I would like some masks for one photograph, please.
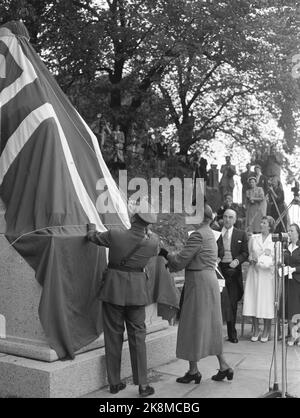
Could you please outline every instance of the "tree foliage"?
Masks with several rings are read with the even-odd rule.
[[[140,132],[151,127],[164,129],[167,125],[174,126],[181,153],[186,154],[195,143],[211,140],[220,135],[228,136],[248,149],[258,142],[267,139],[262,129],[269,119],[275,118],[285,134],[285,150],[291,152],[297,143],[298,109],[299,98],[297,81],[291,77],[291,57],[297,52],[299,37],[298,31],[299,17],[296,0],[250,0],[156,0],[104,0],[100,1],[84,0],[47,1],[41,0],[2,0],[0,7],[0,23],[13,19],[23,19],[31,35],[31,41],[68,95],[81,113],[91,122],[100,111],[113,123],[119,122],[126,135],[130,134],[133,125]]]

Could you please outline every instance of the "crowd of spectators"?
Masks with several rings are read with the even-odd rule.
[[[249,235],[260,233],[261,229],[261,221],[264,216],[271,216],[275,221],[275,232],[280,232],[287,231],[288,218],[285,212],[286,206],[283,187],[280,179],[283,160],[281,153],[277,151],[276,146],[266,147],[266,152],[255,151],[250,160],[246,165],[245,170],[240,175],[240,179],[242,186],[242,204],[236,209],[238,216],[244,217],[244,223],[243,227]],[[222,177],[219,183],[219,190],[224,202],[223,207],[227,208],[229,204],[225,202],[229,195],[233,196],[233,192],[235,185],[233,178],[236,173],[236,168],[232,164],[229,156],[225,157],[226,162],[221,168]],[[216,221],[219,221],[220,215],[217,214]]]
[[[99,140],[100,148],[109,168],[113,171],[127,168],[131,164],[148,164],[154,173],[164,176],[176,176],[180,166],[189,170],[192,175],[195,186],[197,177],[204,180],[204,192],[207,204],[212,204],[207,198],[207,187],[220,192],[216,193],[221,201],[220,206],[216,209],[214,218],[211,223],[211,228],[221,232],[223,242],[225,237],[226,226],[223,222],[228,214],[234,213],[234,228],[241,230],[248,238],[248,266],[245,283],[245,292],[243,298],[243,316],[252,317],[253,330],[251,341],[267,342],[270,338],[271,332],[271,322],[275,315],[274,308],[274,271],[276,267],[274,263],[274,247],[271,237],[273,233],[288,231],[292,240],[290,246],[285,250],[284,263],[291,268],[286,277],[286,291],[284,296],[286,300],[286,316],[289,326],[289,345],[293,345],[296,340],[292,339],[293,317],[295,313],[300,323],[300,282],[299,278],[300,266],[299,250],[300,246],[300,229],[295,223],[288,227],[288,223],[284,192],[280,179],[283,160],[281,153],[277,151],[276,146],[267,147],[265,152],[255,151],[250,160],[245,166],[245,170],[239,175],[229,156],[225,156],[225,161],[218,172],[217,166],[212,165],[208,170],[208,161],[198,150],[193,154],[189,156],[180,155],[174,147],[170,145],[160,133],[152,132],[138,139],[133,130],[126,140],[120,125],[111,126],[102,116],[98,114],[98,126],[93,129]],[[241,204],[233,201],[235,183],[234,176],[239,176],[242,187]],[[239,342],[235,334],[228,339],[232,342]],[[194,187],[192,203],[196,202],[196,188]],[[263,318],[263,331],[260,330],[259,320]],[[226,298],[222,299],[222,312],[227,312],[223,305]],[[221,177],[219,181],[219,171]]]
[[[217,182],[212,180],[212,169],[208,169],[208,162],[198,149],[190,156],[181,155],[159,132],[150,131],[137,139],[134,128],[126,137],[119,124],[111,126],[100,113],[97,117],[98,123],[93,128],[98,137],[101,151],[110,170],[114,173],[126,168],[133,164],[148,164],[151,170],[161,176],[176,176],[180,167],[190,171],[195,185],[197,177],[204,180],[204,194],[207,187],[219,187],[221,206],[216,210],[215,227],[222,221],[222,213],[234,203],[237,214],[237,226],[245,229],[248,234],[259,233],[262,219],[265,215],[272,216],[275,220],[275,232],[281,232],[287,229],[287,215],[280,217],[286,208],[284,192],[280,179],[283,160],[281,153],[276,149],[276,145],[267,146],[265,152],[255,151],[251,157],[250,161],[246,163],[245,170],[239,175],[229,155],[225,156],[225,161],[219,169],[220,177]],[[235,183],[234,176],[239,176],[242,187],[242,201],[240,205],[233,202]],[[191,203],[195,204],[196,198],[196,191],[195,186]]]

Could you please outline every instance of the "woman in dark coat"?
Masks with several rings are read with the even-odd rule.
[[[289,266],[289,272],[288,276],[285,276],[285,318],[288,320],[289,334],[291,336],[291,331],[293,324],[292,320],[294,315],[300,314],[300,227],[296,224],[291,224],[289,228],[289,235],[291,241],[288,247],[284,253],[284,262],[285,266]],[[293,345],[294,341],[290,338],[288,341],[288,345]],[[280,308],[280,314],[282,311]]]
[[[219,283],[215,271],[217,259],[217,246],[215,236],[209,225],[213,217],[212,209],[205,204],[204,213],[204,219],[197,230],[191,234],[182,250],[175,255],[167,255],[170,271],[179,271],[185,268],[185,287],[183,303],[178,328],[176,357],[189,361],[189,370],[184,376],[177,379],[178,383],[188,383],[192,381],[199,384],[202,377],[198,369],[197,362],[202,358],[212,355],[216,355],[218,359],[220,368],[218,373],[211,378],[215,381],[223,380],[226,376],[229,381],[233,379],[233,371],[227,363],[223,354],[223,343],[222,320]]]

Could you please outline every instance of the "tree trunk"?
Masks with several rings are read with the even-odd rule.
[[[114,70],[110,75],[109,77],[112,87],[111,91],[110,104],[111,109],[115,111],[119,111],[121,108],[121,98],[122,100],[120,84],[122,82],[124,63],[124,59],[120,59],[115,61]]]
[[[182,122],[178,130],[178,134],[180,149],[180,154],[182,155],[186,155],[190,147],[194,142],[194,127],[195,119],[193,116],[189,115],[185,117],[184,116]]]

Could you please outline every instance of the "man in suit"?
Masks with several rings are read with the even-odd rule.
[[[223,205],[218,209],[217,214],[215,219],[218,223],[220,226],[220,231],[223,226],[223,216],[226,210],[227,209],[231,209],[235,211],[237,215],[238,216],[240,209],[238,204],[233,202],[233,199],[231,194],[230,193],[226,193]],[[240,227],[241,221],[239,218],[236,222],[238,228]]]
[[[249,255],[248,250],[248,238],[246,232],[238,229],[234,227],[237,215],[235,211],[231,209],[227,209],[224,213],[223,218],[223,226],[220,237],[217,242],[218,246],[218,255],[219,267],[225,279],[225,285],[228,292],[230,308],[230,320],[227,319],[227,325],[228,341],[234,343],[238,343],[237,332],[235,327],[238,301],[243,297],[243,281],[241,265],[247,260]]]
[[[126,384],[120,380],[121,357],[122,351],[124,328],[124,323],[126,323],[134,385],[139,385],[139,395],[145,397],[154,394],[154,388],[147,384],[147,373],[145,311],[145,307],[149,302],[149,292],[146,274],[144,268],[151,257],[158,255],[159,249],[159,238],[154,234],[149,234],[147,230],[148,225],[156,222],[157,218],[156,214],[149,213],[136,213],[131,220],[131,228],[127,230],[112,229],[102,233],[97,232],[89,223],[87,239],[95,244],[109,248],[108,267],[105,274],[99,296],[103,303],[103,323],[107,373],[111,393],[116,393],[126,388]]]

